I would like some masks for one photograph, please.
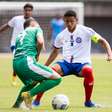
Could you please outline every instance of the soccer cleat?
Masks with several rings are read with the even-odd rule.
[[[13,108],[19,108],[19,105],[14,104],[12,107]]]
[[[12,86],[17,87],[18,86],[16,77],[14,76],[13,75],[12,82]]]
[[[31,109],[32,107],[32,99],[29,93],[27,92],[23,92],[22,95],[24,101],[27,108]]]
[[[30,110],[28,107],[27,108],[24,101],[20,104],[19,108],[25,110]]]
[[[35,100],[32,102],[32,106],[35,107],[36,107],[40,105],[40,101]]]
[[[103,107],[99,104],[93,103],[92,101],[88,101],[84,103],[85,107],[87,107],[92,108],[93,107],[99,108]]]
[[[18,105],[16,104],[13,105],[12,108],[19,109],[19,108],[25,110],[31,110],[27,107],[26,106],[24,100],[22,103]]]

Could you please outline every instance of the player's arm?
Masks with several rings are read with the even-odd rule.
[[[44,41],[43,32],[41,28],[38,28],[37,39],[37,50],[38,52],[37,57],[37,61],[38,61],[40,54],[40,53],[43,47],[44,50],[45,48]]]
[[[112,59],[112,53],[111,48],[109,44],[104,38],[100,38],[98,42],[100,44],[101,44],[102,47],[106,50],[107,54],[107,61],[111,61]]]
[[[41,51],[44,45],[44,41],[43,36],[39,36],[37,39],[37,52],[38,50],[37,61],[38,61],[40,54]]]
[[[11,27],[7,24],[9,23],[7,23],[1,26],[0,27],[0,32],[4,31],[10,28]]]
[[[54,42],[53,49],[45,64],[47,66],[48,66],[55,60],[59,53],[60,48],[62,48],[63,42],[62,44],[63,37],[62,39],[62,34],[58,34]]]
[[[109,44],[106,40],[107,39],[105,39],[102,37],[98,35],[94,35],[92,38],[92,40],[96,43],[98,43],[106,50],[107,54],[107,60],[110,61],[112,60],[112,53],[111,48]]]
[[[13,28],[15,25],[15,21],[16,17],[14,17],[5,24],[1,26],[0,27],[0,32],[4,31],[10,28]]]
[[[59,48],[54,47],[52,51],[45,64],[47,66],[48,66],[55,60],[58,55],[59,51]]]

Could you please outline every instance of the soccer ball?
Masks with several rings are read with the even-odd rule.
[[[52,99],[52,105],[53,109],[59,109],[64,110],[68,108],[69,104],[69,100],[67,96],[63,94],[57,94],[59,95],[55,95]]]

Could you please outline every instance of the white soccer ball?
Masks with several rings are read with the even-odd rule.
[[[53,109],[60,109],[64,110],[68,108],[69,104],[69,100],[67,96],[63,94],[57,94],[59,95],[55,95],[52,99],[52,105]]]

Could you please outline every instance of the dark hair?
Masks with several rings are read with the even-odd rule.
[[[35,19],[31,18],[29,18],[25,20],[24,25],[24,29],[30,26],[31,21],[35,21]]]
[[[64,17],[68,17],[73,16],[76,18],[77,18],[77,16],[76,12],[72,10],[67,10],[69,11],[65,12]]]
[[[24,9],[27,8],[31,8],[33,11],[33,5],[29,3],[27,3],[24,5]]]

